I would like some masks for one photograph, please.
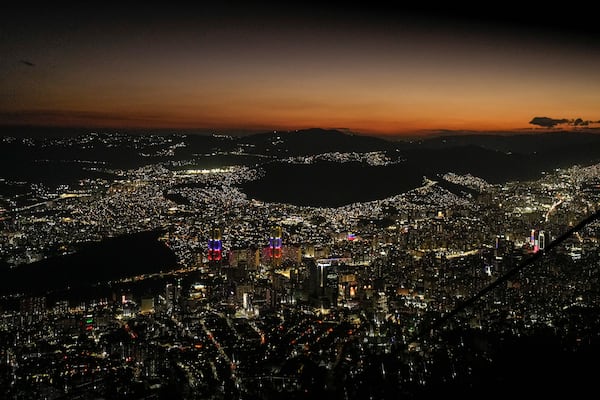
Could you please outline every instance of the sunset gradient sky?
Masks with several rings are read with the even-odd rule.
[[[50,125],[113,128],[151,128],[194,129],[209,131],[287,130],[313,127],[344,128],[367,134],[405,134],[440,130],[505,131],[535,128],[529,122],[534,116],[595,121],[588,126],[599,126],[600,114],[600,36],[582,20],[580,26],[557,17],[554,24],[538,23],[545,15],[516,18],[482,18],[412,10],[308,8],[252,6],[243,7],[169,6],[137,8],[89,8],[71,6],[68,10],[44,9],[7,11],[0,18],[0,124]]]

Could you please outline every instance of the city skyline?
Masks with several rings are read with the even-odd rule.
[[[273,6],[158,7],[89,10],[84,8],[19,10],[4,13],[0,49],[4,56],[0,62],[0,125],[30,125],[99,128],[129,128],[217,131],[291,130],[315,127],[338,128],[371,135],[414,135],[446,130],[512,132],[544,127],[534,122],[536,117],[547,117],[551,126],[598,127],[600,98],[600,51],[597,33],[590,16],[582,15],[575,21],[552,16],[552,11],[496,10],[488,14],[474,9],[468,13],[401,9],[394,11],[388,7],[356,8]]]
[[[322,397],[355,399],[422,398],[444,395],[478,398],[487,393],[538,395],[589,390],[594,382],[588,363],[600,354],[598,211],[600,200],[599,136],[582,133],[435,138],[411,142],[389,141],[330,131],[304,131],[243,137],[98,133],[52,137],[2,135],[0,191],[0,387],[7,398],[215,399],[264,399]]]

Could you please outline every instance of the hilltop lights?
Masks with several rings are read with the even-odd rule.
[[[210,174],[225,173],[233,172],[233,167],[226,167],[228,168],[224,168],[202,169],[190,169],[183,171],[182,170],[182,174],[187,175]]]

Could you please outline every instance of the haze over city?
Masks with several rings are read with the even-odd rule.
[[[0,41],[0,121],[4,124],[69,126],[102,128],[191,129],[200,132],[242,132],[266,130],[290,130],[314,127],[344,129],[359,133],[380,135],[415,134],[442,131],[510,131],[540,128],[529,123],[535,117],[572,121],[579,118],[587,127],[598,126],[600,102],[600,55],[596,25],[588,13],[582,12],[571,18],[547,9],[494,8],[449,6],[431,10],[374,3],[368,6],[286,5],[154,5],[114,7],[73,5],[62,9],[47,5],[3,11]]]

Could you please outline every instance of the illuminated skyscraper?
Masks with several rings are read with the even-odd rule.
[[[84,315],[83,320],[82,327],[86,332],[90,332],[94,330],[94,318],[93,314],[89,313],[89,314]]]
[[[165,288],[165,298],[167,311],[170,312],[176,311],[178,307],[181,294],[181,286],[180,282],[176,282],[178,284],[168,283]]]
[[[269,240],[269,255],[272,265],[275,266],[280,265],[281,261],[282,253],[282,229],[279,225],[272,228]]]
[[[39,316],[43,315],[46,311],[46,297],[26,297],[20,300],[20,310],[22,314],[29,316]]]
[[[210,232],[210,237],[208,241],[208,258],[209,262],[217,262],[222,260],[222,243],[221,232],[219,228],[213,228]]]
[[[542,230],[540,230],[538,236],[538,245],[540,250],[544,250],[545,246],[546,239],[545,236],[545,232]]]
[[[269,276],[272,286],[270,294],[270,300],[269,302],[271,307],[276,307],[279,300],[279,295],[277,287],[277,278],[275,274],[275,269],[282,264],[282,229],[280,226],[276,226],[271,229],[269,240],[268,253],[270,266],[269,267]]]

